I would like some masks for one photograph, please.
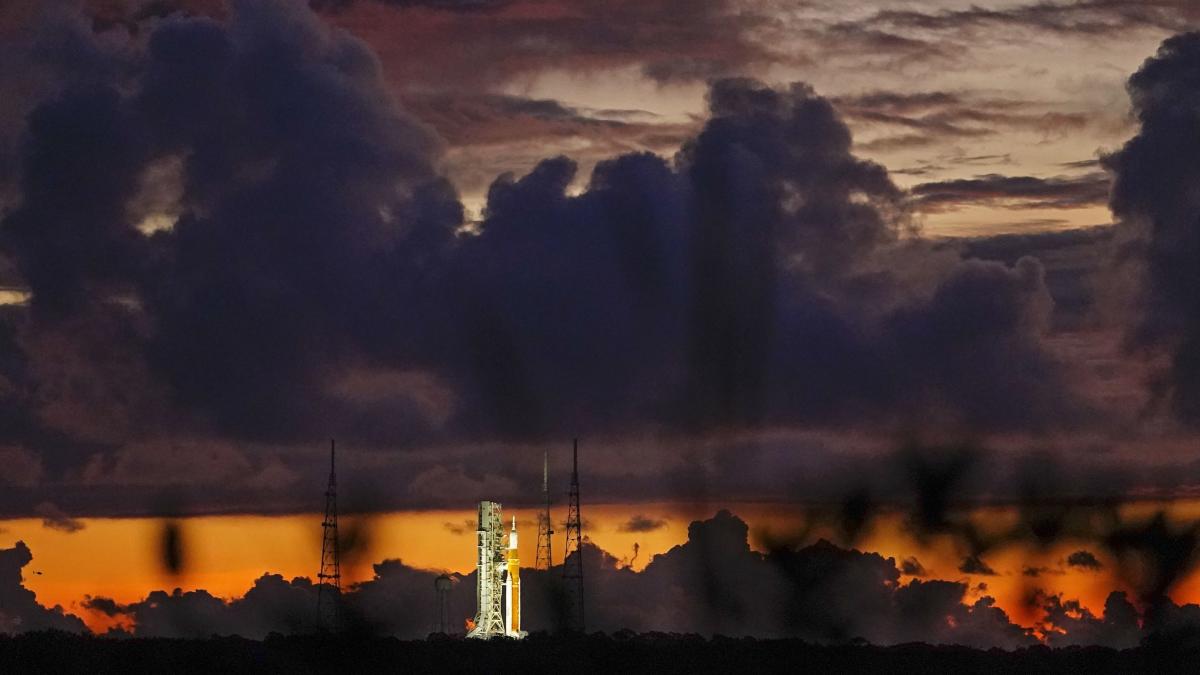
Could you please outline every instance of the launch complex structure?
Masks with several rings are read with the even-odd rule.
[[[520,567],[518,553],[518,540],[515,515],[512,520],[512,527],[505,538],[504,524],[499,503],[482,500],[479,504],[477,537],[478,551],[477,578],[477,612],[472,629],[467,633],[467,637],[483,639],[502,636],[520,639],[527,634],[521,630],[520,610],[521,604]]]
[[[480,501],[478,508],[477,546],[478,552],[476,583],[477,611],[466,637],[484,639],[495,637],[523,638],[527,633],[521,630],[521,591],[517,528],[515,516],[506,538],[500,504],[492,501]],[[568,505],[567,534],[562,576],[567,604],[566,630],[584,633],[582,548],[583,540],[579,508],[578,443],[577,438],[573,445],[572,471]],[[551,544],[552,527],[548,481],[548,454],[543,457],[543,491],[544,511],[539,514],[536,569],[549,571],[552,565]]]
[[[500,504],[492,501],[480,501],[478,507],[477,547],[478,551],[476,591],[477,611],[473,621],[468,621],[467,637],[485,639],[495,637],[524,638],[528,633],[521,629],[521,587],[516,516],[511,519],[511,528],[506,532]],[[341,629],[339,611],[341,587],[334,444],[330,443],[330,469],[327,489],[320,571],[317,576],[318,582],[316,627],[319,632],[331,632]],[[567,602],[564,627],[571,632],[584,632],[582,531],[579,505],[578,440],[573,445],[571,484],[568,499],[567,535],[562,568],[563,591]],[[536,569],[548,572],[552,566],[551,536],[554,532],[550,515],[551,500],[548,485],[548,453],[543,456],[543,512],[539,513]],[[443,575],[434,581],[438,596],[438,631],[444,633],[448,629],[447,598],[452,583],[450,577]]]

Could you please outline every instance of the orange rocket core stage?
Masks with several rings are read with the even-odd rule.
[[[512,636],[521,635],[519,559],[516,520],[514,515],[512,527],[509,538],[509,546],[507,552],[507,565],[506,594],[507,598],[506,619],[506,633]]]

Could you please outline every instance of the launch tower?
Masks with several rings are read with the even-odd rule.
[[[332,631],[337,629],[338,617],[338,603],[340,599],[340,561],[338,539],[335,458],[335,444],[331,439],[330,454],[330,471],[327,485],[325,516],[322,524],[323,536],[320,572],[317,576],[318,580],[317,624],[320,631]]]
[[[512,530],[506,534],[501,514],[501,504],[483,500],[479,504],[477,538],[478,551],[477,574],[477,611],[472,628],[467,632],[467,637],[484,639],[501,636],[520,638],[526,635],[520,629],[520,591],[519,564],[515,516],[512,522]]]
[[[468,637],[487,638],[505,634],[503,577],[505,566],[505,541],[500,504],[489,501],[480,501],[478,509],[477,545],[478,549],[477,576],[477,611],[473,629],[469,631]]]
[[[566,628],[571,632],[585,632],[583,565],[583,539],[581,523],[578,466],[578,442],[576,438],[573,443],[573,461],[570,488],[568,498],[568,516],[566,526],[566,543],[564,549],[563,578],[567,605]]]

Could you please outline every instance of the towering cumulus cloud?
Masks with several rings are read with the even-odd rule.
[[[802,83],[777,89],[743,78],[712,83],[707,121],[673,159],[634,153],[603,161],[585,178],[567,157],[545,159],[525,176],[502,175],[492,183],[481,223],[467,223],[453,187],[440,172],[441,141],[395,103],[367,46],[316,17],[302,2],[235,2],[223,20],[170,14],[129,27],[89,25],[73,14],[52,14],[25,58],[47,70],[22,134],[13,206],[0,224],[6,275],[32,295],[27,305],[5,306],[0,334],[6,443],[38,455],[48,479],[124,480],[139,466],[169,464],[196,447],[265,442],[281,447],[330,435],[373,447],[603,433],[609,436],[815,426],[877,431],[928,426],[959,433],[1035,430],[1078,423],[1089,410],[1065,385],[1059,365],[1041,345],[1052,305],[1040,263],[1030,257],[1006,264],[963,259],[912,236],[905,196],[881,166],[854,156],[850,132],[831,104]],[[231,458],[220,475],[250,475],[226,449],[205,456]],[[56,493],[53,502],[84,516],[88,508]]]
[[[473,292],[470,310],[488,344],[456,351],[481,355],[466,375],[476,381],[464,389],[490,393],[495,420],[527,422],[531,431],[550,421],[575,429],[619,421],[663,424],[692,429],[719,426],[870,423],[937,417],[976,429],[1021,428],[1077,420],[1082,408],[1063,391],[1056,366],[1039,344],[1051,304],[1039,262],[1025,258],[1012,267],[938,255],[907,236],[903,196],[882,167],[852,156],[850,134],[829,103],[801,84],[781,92],[748,79],[715,82],[710,93],[710,120],[671,163],[653,155],[628,155],[598,165],[582,195],[570,196],[575,166],[563,157],[544,161],[524,178],[502,177],[492,186],[480,235],[463,241],[456,259],[467,264],[454,276]]]
[[[33,557],[29,548],[19,540],[14,547],[0,550],[0,634],[52,629],[83,633],[86,629],[82,621],[74,615],[65,613],[61,606],[47,608],[37,603],[35,594],[22,584],[22,571],[31,561]]]
[[[143,89],[133,103],[146,122],[157,160],[182,162],[180,215],[171,232],[161,237],[163,259],[153,262],[142,295],[157,325],[147,353],[184,403],[198,407],[236,434],[276,436],[289,427],[300,431],[323,409],[338,410],[327,379],[380,352],[390,354],[404,341],[406,323],[419,323],[422,267],[431,264],[463,218],[452,190],[432,169],[438,143],[424,129],[398,111],[380,80],[376,61],[360,42],[324,27],[312,16],[276,3],[239,3],[234,24],[227,28],[204,21],[168,22],[151,37]]]
[[[1161,383],[1177,416],[1191,424],[1200,424],[1200,269],[1195,262],[1200,258],[1200,139],[1195,131],[1200,121],[1200,34],[1188,33],[1169,38],[1129,81],[1129,89],[1141,131],[1120,150],[1105,161],[1115,175],[1111,204],[1114,214],[1120,219],[1127,246],[1126,257],[1139,278],[1136,302],[1140,314],[1131,336],[1136,346],[1169,352],[1171,363]]]
[[[90,392],[53,389],[32,403],[39,421],[54,423],[56,412],[69,408],[73,434],[100,441],[120,441],[172,416],[151,400],[162,393],[181,410],[238,437],[278,437],[289,429],[305,434],[318,409],[336,419],[342,412],[329,379],[382,351],[392,356],[420,311],[420,280],[463,218],[452,189],[434,170],[439,141],[397,108],[380,80],[377,61],[361,42],[328,28],[296,2],[242,2],[225,25],[207,19],[173,17],[162,20],[147,38],[104,51],[94,35],[48,27],[49,51],[97,50],[117,66],[82,82],[66,80],[59,94],[37,107],[30,118],[21,183],[22,202],[4,221],[5,246],[32,293],[26,348],[33,369],[53,380],[84,376]],[[99,363],[56,364],[37,350],[47,336],[60,336],[67,349],[111,354]],[[136,409],[110,415],[105,399],[125,401]],[[139,424],[113,429],[92,428],[134,416]],[[403,400],[388,409],[403,420]],[[69,366],[85,372],[60,373]]]

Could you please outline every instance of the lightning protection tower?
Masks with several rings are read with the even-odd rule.
[[[330,454],[330,470],[326,497],[325,516],[322,524],[323,538],[320,570],[318,574],[318,599],[317,603],[318,627],[319,631],[332,631],[336,629],[338,617],[338,604],[340,600],[340,561],[339,557],[336,494],[335,443],[331,439]]]
[[[544,503],[544,511],[538,516],[538,532],[537,549],[535,561],[535,569],[548,570],[552,565],[552,536],[553,532],[550,511],[551,503],[548,485],[548,451],[544,452],[542,495]]]
[[[566,526],[566,544],[564,550],[563,579],[566,603],[566,628],[572,632],[585,632],[584,596],[583,591],[583,559],[578,472],[578,441],[574,438],[573,447],[573,462],[569,494],[568,515]]]

